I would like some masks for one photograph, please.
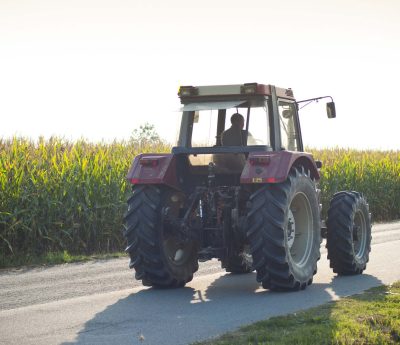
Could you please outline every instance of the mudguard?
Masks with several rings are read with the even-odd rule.
[[[176,157],[172,154],[141,154],[136,156],[128,173],[126,178],[133,184],[163,184],[168,185],[174,188],[179,189],[176,172]]]
[[[263,183],[279,183],[284,181],[287,179],[290,169],[294,166],[303,166],[310,171],[311,177],[316,180],[320,180],[320,175],[312,155],[308,153],[287,151],[280,151],[276,152],[250,152],[246,164],[241,175],[240,182],[244,184]]]

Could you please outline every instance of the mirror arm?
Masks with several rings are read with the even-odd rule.
[[[309,103],[313,101],[317,101],[321,99],[328,98],[332,99],[331,100],[331,102],[333,102],[333,98],[330,96],[323,96],[321,97],[313,98],[300,101],[296,101],[297,104],[305,102],[309,102]]]
[[[317,102],[321,99],[330,98],[331,102],[328,102],[327,105],[327,110],[328,118],[334,118],[336,117],[336,113],[335,106],[333,99],[331,96],[323,96],[321,97],[313,98],[300,101],[297,101],[296,104],[297,109],[299,110],[303,108],[309,104],[314,101],[318,101]],[[300,103],[305,103],[300,109],[299,105]]]

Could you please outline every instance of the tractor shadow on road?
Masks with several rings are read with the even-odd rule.
[[[314,283],[305,290],[298,292],[274,292],[261,289],[255,278],[255,273],[241,275],[226,274],[219,277],[210,284],[202,288],[201,282],[196,283],[196,279],[188,286],[180,289],[164,290],[150,288],[141,290],[119,300],[94,316],[91,320],[87,321],[82,330],[78,332],[76,340],[62,345],[86,344],[185,344],[198,340],[209,338],[246,324],[271,317],[295,312],[299,310],[320,305],[338,298],[355,294],[371,287],[381,285],[381,281],[371,275],[365,274],[357,276],[341,277],[333,277],[330,283]]]

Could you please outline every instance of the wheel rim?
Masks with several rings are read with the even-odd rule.
[[[303,267],[307,265],[307,262],[311,252],[313,236],[313,220],[311,206],[307,196],[303,193],[297,193],[292,200],[289,208],[287,225],[286,227],[287,241],[290,257],[292,258],[292,262],[299,267]]]
[[[178,266],[184,265],[189,257],[191,252],[190,244],[184,244],[176,239],[176,238],[172,236],[167,238],[163,242],[164,251],[168,259],[173,265]]]
[[[296,230],[295,232],[296,224],[295,219],[293,213],[291,209],[289,209],[288,216],[287,233],[287,237],[288,247],[291,249],[294,243],[295,237]]]
[[[246,244],[243,249],[243,252],[241,254],[243,261],[244,262],[245,262],[248,267],[251,267],[253,264],[253,258],[251,253],[250,246]]]
[[[366,248],[367,234],[365,217],[361,211],[357,211],[354,216],[353,235],[354,254],[357,259],[361,259],[364,256]]]
[[[167,222],[165,222],[165,215],[169,214],[171,217],[176,218],[179,212],[178,205],[179,207],[179,202],[183,197],[177,194],[174,194],[166,198],[166,206],[162,209],[161,213],[163,228],[162,232],[163,240],[163,249],[168,261],[173,265],[177,267],[186,265],[187,261],[190,257],[192,252],[193,246],[191,242],[186,242],[179,237],[177,235],[173,226]]]

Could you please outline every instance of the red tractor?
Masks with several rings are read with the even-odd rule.
[[[292,90],[254,83],[238,85],[181,87],[178,94],[182,104],[182,118],[178,143],[169,154],[142,154],[136,157],[127,177],[134,187],[128,202],[124,234],[127,240],[127,251],[130,256],[130,268],[136,269],[135,277],[146,286],[165,287],[181,287],[191,280],[198,267],[198,262],[218,258],[226,272],[241,273],[257,272],[257,280],[265,288],[275,290],[300,290],[312,283],[320,255],[321,237],[327,237],[328,257],[334,272],[341,275],[362,273],[368,261],[371,241],[371,226],[368,205],[361,193],[347,191],[336,193],[331,201],[326,224],[321,219],[320,191],[317,186],[320,176],[321,162],[315,161],[310,153],[304,153],[298,113],[299,103],[327,98],[322,97],[296,102]],[[335,117],[335,106],[330,96],[331,101],[326,106],[329,119]]]

